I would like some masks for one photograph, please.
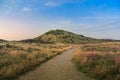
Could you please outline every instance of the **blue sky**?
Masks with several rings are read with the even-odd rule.
[[[49,30],[54,29],[62,29],[67,30],[80,34],[91,37],[98,38],[105,38],[116,39],[120,39],[120,35],[119,37],[120,31],[120,0],[0,0],[0,39],[15,40],[19,40],[23,39],[32,38],[36,37]]]

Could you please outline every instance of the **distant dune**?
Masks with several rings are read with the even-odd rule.
[[[0,39],[0,42],[6,42],[7,40]]]
[[[81,35],[73,33],[68,31],[62,30],[51,30],[45,33],[40,36],[37,37],[33,39],[31,39],[21,40],[24,42],[32,42],[47,43],[71,43],[69,44],[73,43],[72,44],[87,43],[96,43],[110,41],[116,41],[114,40],[108,39],[110,40],[106,39],[97,39],[89,37],[88,37]]]

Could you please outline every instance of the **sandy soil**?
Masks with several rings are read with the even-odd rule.
[[[57,56],[45,63],[41,65],[35,70],[28,73],[27,74],[20,77],[19,78],[18,80],[93,80],[91,79],[90,79],[82,73],[77,70],[75,66],[71,61],[71,59],[72,59],[75,48],[72,49],[65,52],[60,55]]]

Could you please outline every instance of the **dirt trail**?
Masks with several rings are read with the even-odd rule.
[[[60,55],[57,56],[45,63],[40,66],[35,70],[30,72],[23,76],[19,77],[19,79],[17,80],[92,80],[90,79],[76,69],[75,65],[71,62],[71,58],[72,59],[75,48],[72,49],[65,52]]]

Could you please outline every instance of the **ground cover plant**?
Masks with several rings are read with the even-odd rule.
[[[114,42],[115,43],[111,42],[113,43],[109,43],[95,44],[88,44],[79,46],[76,50],[76,53],[74,57],[74,62],[75,62],[78,69],[78,70],[95,79],[96,80],[120,80],[120,43]]]
[[[13,80],[13,78],[15,78],[19,75],[25,73],[25,72],[33,69],[40,64],[44,62],[61,53],[66,50],[67,50],[72,47],[70,45],[58,44],[46,44],[32,43],[28,43],[12,42],[8,42],[4,43],[0,43],[0,80]]]

